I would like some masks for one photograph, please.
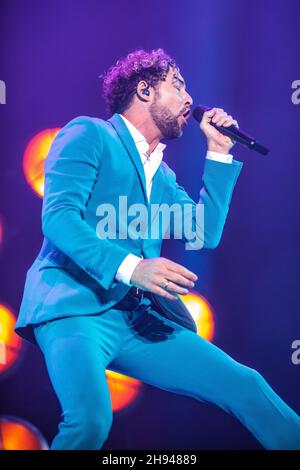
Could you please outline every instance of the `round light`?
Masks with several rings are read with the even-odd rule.
[[[210,341],[212,340],[214,333],[214,319],[213,310],[211,306],[207,300],[201,295],[194,291],[190,291],[187,295],[179,295],[182,300],[192,316],[196,324],[197,328],[197,333],[202,337]]]
[[[127,376],[107,369],[106,373],[110,394],[112,404],[112,408],[114,412],[119,411],[124,408],[129,406],[137,397],[140,391],[142,385],[140,380],[135,379]]]
[[[53,129],[47,129],[38,133],[29,142],[25,150],[23,161],[23,169],[26,180],[31,188],[42,198],[44,191],[44,160],[48,154],[53,141],[60,129],[61,128],[55,128]]]
[[[49,448],[45,439],[35,426],[28,422],[19,418],[12,416],[0,416],[0,450],[48,450]]]
[[[16,319],[12,312],[5,306],[2,304],[0,304],[0,374],[5,372],[12,367],[15,362],[17,361],[22,342],[21,338],[14,332],[14,328]]]

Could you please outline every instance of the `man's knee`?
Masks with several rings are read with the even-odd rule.
[[[77,411],[70,416],[65,416],[63,422],[59,425],[60,432],[57,436],[58,444],[59,446],[60,436],[64,442],[66,436],[61,436],[67,434],[67,438],[70,442],[70,447],[80,450],[99,450],[107,439],[113,422],[113,414],[111,409],[104,412],[93,410],[89,411],[82,409],[81,411]],[[53,443],[53,449],[55,449],[55,440]]]
[[[261,374],[254,369],[246,366],[240,363],[236,362],[233,369],[231,369],[231,373],[227,375],[226,382],[223,387],[219,387],[217,394],[214,402],[227,411],[231,410],[234,414],[237,410],[251,407],[259,395],[260,392],[264,386],[265,381]]]
[[[104,443],[107,439],[111,428],[113,419],[111,414],[106,413],[105,415],[97,414],[82,416],[81,423],[81,429],[83,442],[87,443],[87,448],[100,449]]]
[[[239,367],[239,376],[240,378],[239,383],[240,385],[239,390],[241,394],[241,398],[251,401],[257,394],[259,389],[263,387],[265,383],[265,380],[261,374],[256,370],[250,367],[240,364]]]

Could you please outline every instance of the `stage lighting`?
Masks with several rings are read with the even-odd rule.
[[[49,447],[45,439],[36,427],[24,420],[14,416],[0,416],[0,450],[48,450]]]
[[[196,324],[197,328],[197,333],[202,337],[210,341],[213,339],[214,333],[214,317],[212,308],[208,301],[201,295],[194,291],[190,291],[189,294],[183,295],[179,295],[191,314]]]
[[[40,132],[31,139],[26,147],[23,159],[23,169],[26,180],[30,187],[42,198],[44,191],[44,161],[49,151],[53,141],[60,129],[58,128],[53,129],[47,129]]]
[[[111,370],[106,369],[106,375],[109,388],[113,411],[116,412],[127,407],[135,401],[137,397],[140,392],[142,385],[141,381],[116,372]]]
[[[14,327],[16,319],[12,312],[8,308],[2,304],[0,304],[0,378],[3,373],[12,368],[12,367],[16,362],[19,356],[21,346],[22,342],[21,338],[14,331]]]

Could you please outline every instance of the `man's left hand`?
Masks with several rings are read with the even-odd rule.
[[[208,150],[225,154],[228,154],[231,149],[235,143],[230,137],[226,136],[220,132],[214,127],[210,125],[210,121],[219,126],[230,127],[228,126],[234,125],[238,127],[237,121],[233,119],[233,117],[227,114],[223,109],[219,108],[213,108],[204,113],[202,119],[200,123],[200,128],[203,132],[207,139]]]

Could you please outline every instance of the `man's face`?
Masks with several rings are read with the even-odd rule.
[[[157,89],[156,88],[154,99],[149,108],[149,110],[153,120],[160,131],[164,139],[172,139],[180,137],[183,132],[183,128],[186,124],[189,116],[188,111],[193,102],[192,97],[187,92],[185,88],[185,83],[183,78],[178,70],[170,67],[165,81],[161,81]]]

